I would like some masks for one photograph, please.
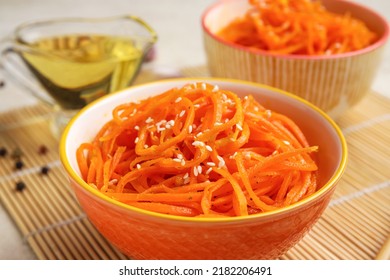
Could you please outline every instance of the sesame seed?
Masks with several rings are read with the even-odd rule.
[[[207,175],[212,171],[212,167],[210,167],[210,169],[209,167],[205,173]]]
[[[290,145],[290,142],[286,140],[283,140],[283,143],[287,145]]]
[[[192,144],[192,145],[197,147],[198,146],[205,146],[205,144],[203,142],[199,141],[194,141]]]
[[[215,85],[212,90],[212,92],[217,92],[219,89],[218,85]]]
[[[165,127],[160,127],[163,125],[167,123],[167,122],[166,120],[163,120],[159,121],[157,124],[156,122],[157,131],[160,132],[165,130],[167,128]],[[171,126],[167,127],[170,128],[170,127]]]
[[[175,103],[179,103],[182,99],[182,97],[178,97],[175,101]]]
[[[137,124],[134,128],[134,129],[138,131],[140,128]]]
[[[150,116],[146,119],[145,123],[149,123],[153,122],[153,118],[151,118]]]
[[[135,144],[138,143],[139,139],[139,137],[136,137],[134,141]]]
[[[234,159],[237,154],[237,152],[236,152],[228,158],[233,159]]]
[[[242,126],[240,124],[236,124],[237,130],[238,128],[241,132],[243,130]]]
[[[194,108],[199,108],[200,106],[200,104],[194,104],[194,106],[193,104]]]
[[[200,136],[204,133],[200,132],[195,136],[198,137]]]
[[[223,158],[221,156],[217,156],[218,160],[219,160],[218,167],[221,168],[221,167],[225,166],[225,162]]]
[[[257,113],[259,110],[260,109],[256,106],[255,105],[254,109]]]
[[[183,159],[181,159],[181,165],[184,166],[185,164],[185,160]]]
[[[138,164],[136,165],[137,169],[140,169],[142,167],[140,166],[142,165]]]
[[[177,162],[181,163],[181,159],[177,158],[173,158],[172,160],[176,162]]]
[[[211,152],[213,151],[212,147],[208,145],[206,145],[206,149]]]
[[[115,179],[115,178],[111,180],[110,179],[109,184],[112,184],[110,185],[115,184],[118,182],[118,179]]]
[[[224,101],[227,101],[228,98],[226,94],[224,93],[222,93],[222,97]]]
[[[183,159],[183,155],[182,154],[178,154],[177,157],[179,159]]]
[[[213,162],[207,162],[206,165],[211,166],[215,166],[217,165]]]
[[[192,133],[193,128],[192,125],[189,125],[188,130],[189,133]]]
[[[185,175],[184,174],[183,179],[187,179],[189,176],[188,172],[187,174],[186,172]]]
[[[182,110],[179,115],[179,117],[183,117],[186,112],[185,110]]]
[[[162,120],[158,122],[157,121],[156,126],[160,126],[166,123],[168,121],[164,120]]]
[[[137,110],[135,107],[133,111],[130,115],[130,116],[134,116],[137,112]]]
[[[204,83],[201,84],[201,89],[204,90],[206,90],[206,84]]]
[[[270,118],[272,114],[271,110],[267,110],[265,111],[267,118]]]
[[[198,176],[198,170],[196,166],[193,167],[193,172],[195,176]]]
[[[145,150],[146,149],[149,147],[146,143],[144,146]]]
[[[183,183],[186,184],[188,184],[190,182],[190,178],[186,178]]]
[[[215,124],[213,125],[218,126],[224,124],[220,122],[215,122]]]
[[[197,169],[199,174],[203,173],[202,172],[202,167],[199,165],[198,164]]]
[[[250,153],[245,153],[244,155],[245,159],[249,159],[247,160],[251,159],[251,157]]]
[[[175,121],[173,120],[171,120],[167,122],[165,126],[168,130],[169,129],[171,128],[175,125]]]
[[[229,99],[228,99],[224,101],[230,105],[234,105],[235,103],[233,100]]]

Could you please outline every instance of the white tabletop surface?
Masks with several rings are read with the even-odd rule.
[[[139,16],[150,24],[156,31],[159,37],[156,47],[156,56],[154,60],[148,67],[152,67],[158,71],[179,69],[183,67],[200,66],[205,65],[206,61],[203,46],[200,19],[202,13],[214,0],[134,0],[0,0],[0,39],[10,34],[16,25],[28,20],[69,16],[79,16],[92,17],[131,14]],[[36,259],[34,255],[3,207],[0,200],[0,259]],[[0,92],[0,113],[19,107],[33,104],[37,101],[19,87],[8,83]],[[373,90],[390,97],[390,43],[386,48],[382,63],[373,85]],[[382,14],[390,22],[390,1],[378,0],[355,0],[355,2],[361,3]],[[3,80],[4,74],[0,72],[0,81]]]

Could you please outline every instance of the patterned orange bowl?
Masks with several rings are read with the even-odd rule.
[[[197,79],[193,78],[178,78],[135,86],[99,99],[82,109],[70,122],[63,133],[60,143],[60,158],[78,200],[90,220],[102,235],[127,256],[136,259],[274,259],[279,257],[297,243],[313,226],[326,208],[339,181],[346,167],[347,157],[347,146],[341,130],[329,116],[317,107],[297,96],[269,86],[239,80],[208,78]],[[317,189],[314,193],[291,205],[267,212],[233,217],[186,217],[154,212],[138,208],[118,201],[106,195],[83,180],[76,155],[76,151],[81,144],[92,140],[103,125],[112,118],[112,111],[118,105],[130,102],[136,102],[159,94],[171,89],[195,83],[203,83],[233,92],[240,98],[250,94],[268,110],[281,113],[292,119],[300,128],[310,145],[317,145],[316,161],[318,165]]]
[[[204,43],[210,74],[215,77],[233,78],[251,81],[279,88],[295,94],[309,101],[323,110],[335,119],[352,106],[356,104],[370,92],[371,86],[379,67],[384,47],[389,35],[389,26],[385,19],[374,11],[359,4],[342,0],[320,0],[324,8],[333,14],[344,15],[344,18],[353,18],[362,22],[376,35],[366,46],[357,50],[341,52],[341,44],[335,40],[331,42],[330,32],[339,31],[332,24],[326,25],[329,29],[323,28],[320,24],[312,29],[311,33],[302,33],[306,38],[301,39],[297,35],[291,36],[292,32],[296,32],[293,21],[288,21],[286,17],[279,19],[283,24],[270,31],[264,20],[256,24],[241,23],[241,32],[253,32],[239,37],[235,32],[221,37],[221,30],[239,17],[246,15],[248,9],[253,7],[248,0],[228,0],[218,2],[206,10],[202,17],[202,25],[204,36]],[[284,42],[291,42],[293,48],[302,44],[302,48],[294,52],[290,49],[281,47],[277,50],[282,37],[277,37],[273,42],[271,37],[278,33],[277,28],[286,30]],[[303,0],[277,1],[252,1],[264,6],[266,2],[271,2],[275,5],[282,5],[287,3],[308,2]],[[344,35],[340,35],[340,40],[356,33],[352,28],[353,24],[349,24]],[[330,42],[315,46],[314,35],[319,40],[323,37]],[[250,34],[260,34],[257,42],[252,42]],[[346,43],[356,39],[344,39]],[[268,21],[277,20],[274,13],[273,18]],[[265,39],[271,40],[264,46]],[[302,51],[305,46],[308,50]],[[257,45],[262,47],[252,47]]]

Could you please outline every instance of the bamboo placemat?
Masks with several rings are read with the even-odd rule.
[[[14,221],[24,239],[31,247],[38,259],[127,259],[119,252],[96,231],[79,206],[69,186],[68,181],[59,161],[58,152],[58,142],[52,135],[49,128],[51,110],[43,105],[36,105],[0,115],[0,146],[7,149],[8,155],[0,158],[0,201]],[[349,162],[346,172],[339,185],[329,206],[319,221],[302,241],[284,255],[280,259],[375,259],[390,233],[390,100],[378,94],[373,93],[340,118],[338,122],[346,137],[349,148]],[[23,169],[15,171],[15,160],[11,154],[17,148],[23,153],[21,157],[24,163]],[[205,76],[205,68],[184,69],[181,74],[185,76]],[[162,78],[145,70],[136,83],[140,83]],[[15,186],[18,181],[23,181],[27,187],[22,191],[16,191]],[[43,165],[51,169],[47,175],[41,173]],[[47,153],[43,154],[38,151],[43,144],[47,147]]]

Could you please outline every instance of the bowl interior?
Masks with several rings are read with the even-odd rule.
[[[219,1],[216,5],[212,6],[209,10],[207,10],[203,18],[204,29],[205,27],[211,33],[216,33],[222,28],[227,25],[236,18],[244,15],[250,6],[248,1],[224,1],[226,2]]]
[[[323,5],[331,12],[342,14],[349,12],[352,16],[365,22],[370,29],[379,35],[378,41],[388,36],[389,28],[387,21],[380,15],[374,11],[357,3],[341,0],[336,1],[334,0],[322,0]],[[220,1],[205,12],[202,19],[203,27],[208,34],[215,34],[222,28],[237,17],[244,15],[250,6],[247,0],[229,0],[225,1]]]
[[[323,5],[330,11],[341,14],[348,12],[350,12],[352,16],[363,21],[367,26],[371,30],[375,32],[381,38],[386,35],[388,35],[389,30],[388,24],[384,18],[376,12],[368,8],[363,6],[356,3],[352,3],[348,1],[340,0],[342,1],[328,0],[322,0]]]
[[[277,89],[252,83],[221,79],[173,79],[132,87],[117,93],[112,94],[102,98],[88,105],[75,117],[71,121],[65,130],[61,140],[61,158],[67,170],[78,182],[82,182],[76,158],[76,150],[81,143],[91,140],[105,122],[111,119],[111,113],[114,107],[120,104],[140,100],[163,92],[174,87],[180,87],[188,83],[201,81],[216,85],[223,89],[230,90],[242,97],[246,95],[251,94],[265,107],[286,115],[293,119],[301,128],[311,145],[319,145],[319,151],[317,154],[317,159],[320,171],[319,182],[320,186],[324,186],[331,187],[340,176],[342,168],[342,164],[345,160],[346,146],[341,132],[330,118],[317,108],[305,101],[291,94],[283,92]],[[86,188],[90,187],[86,184],[80,183]]]

